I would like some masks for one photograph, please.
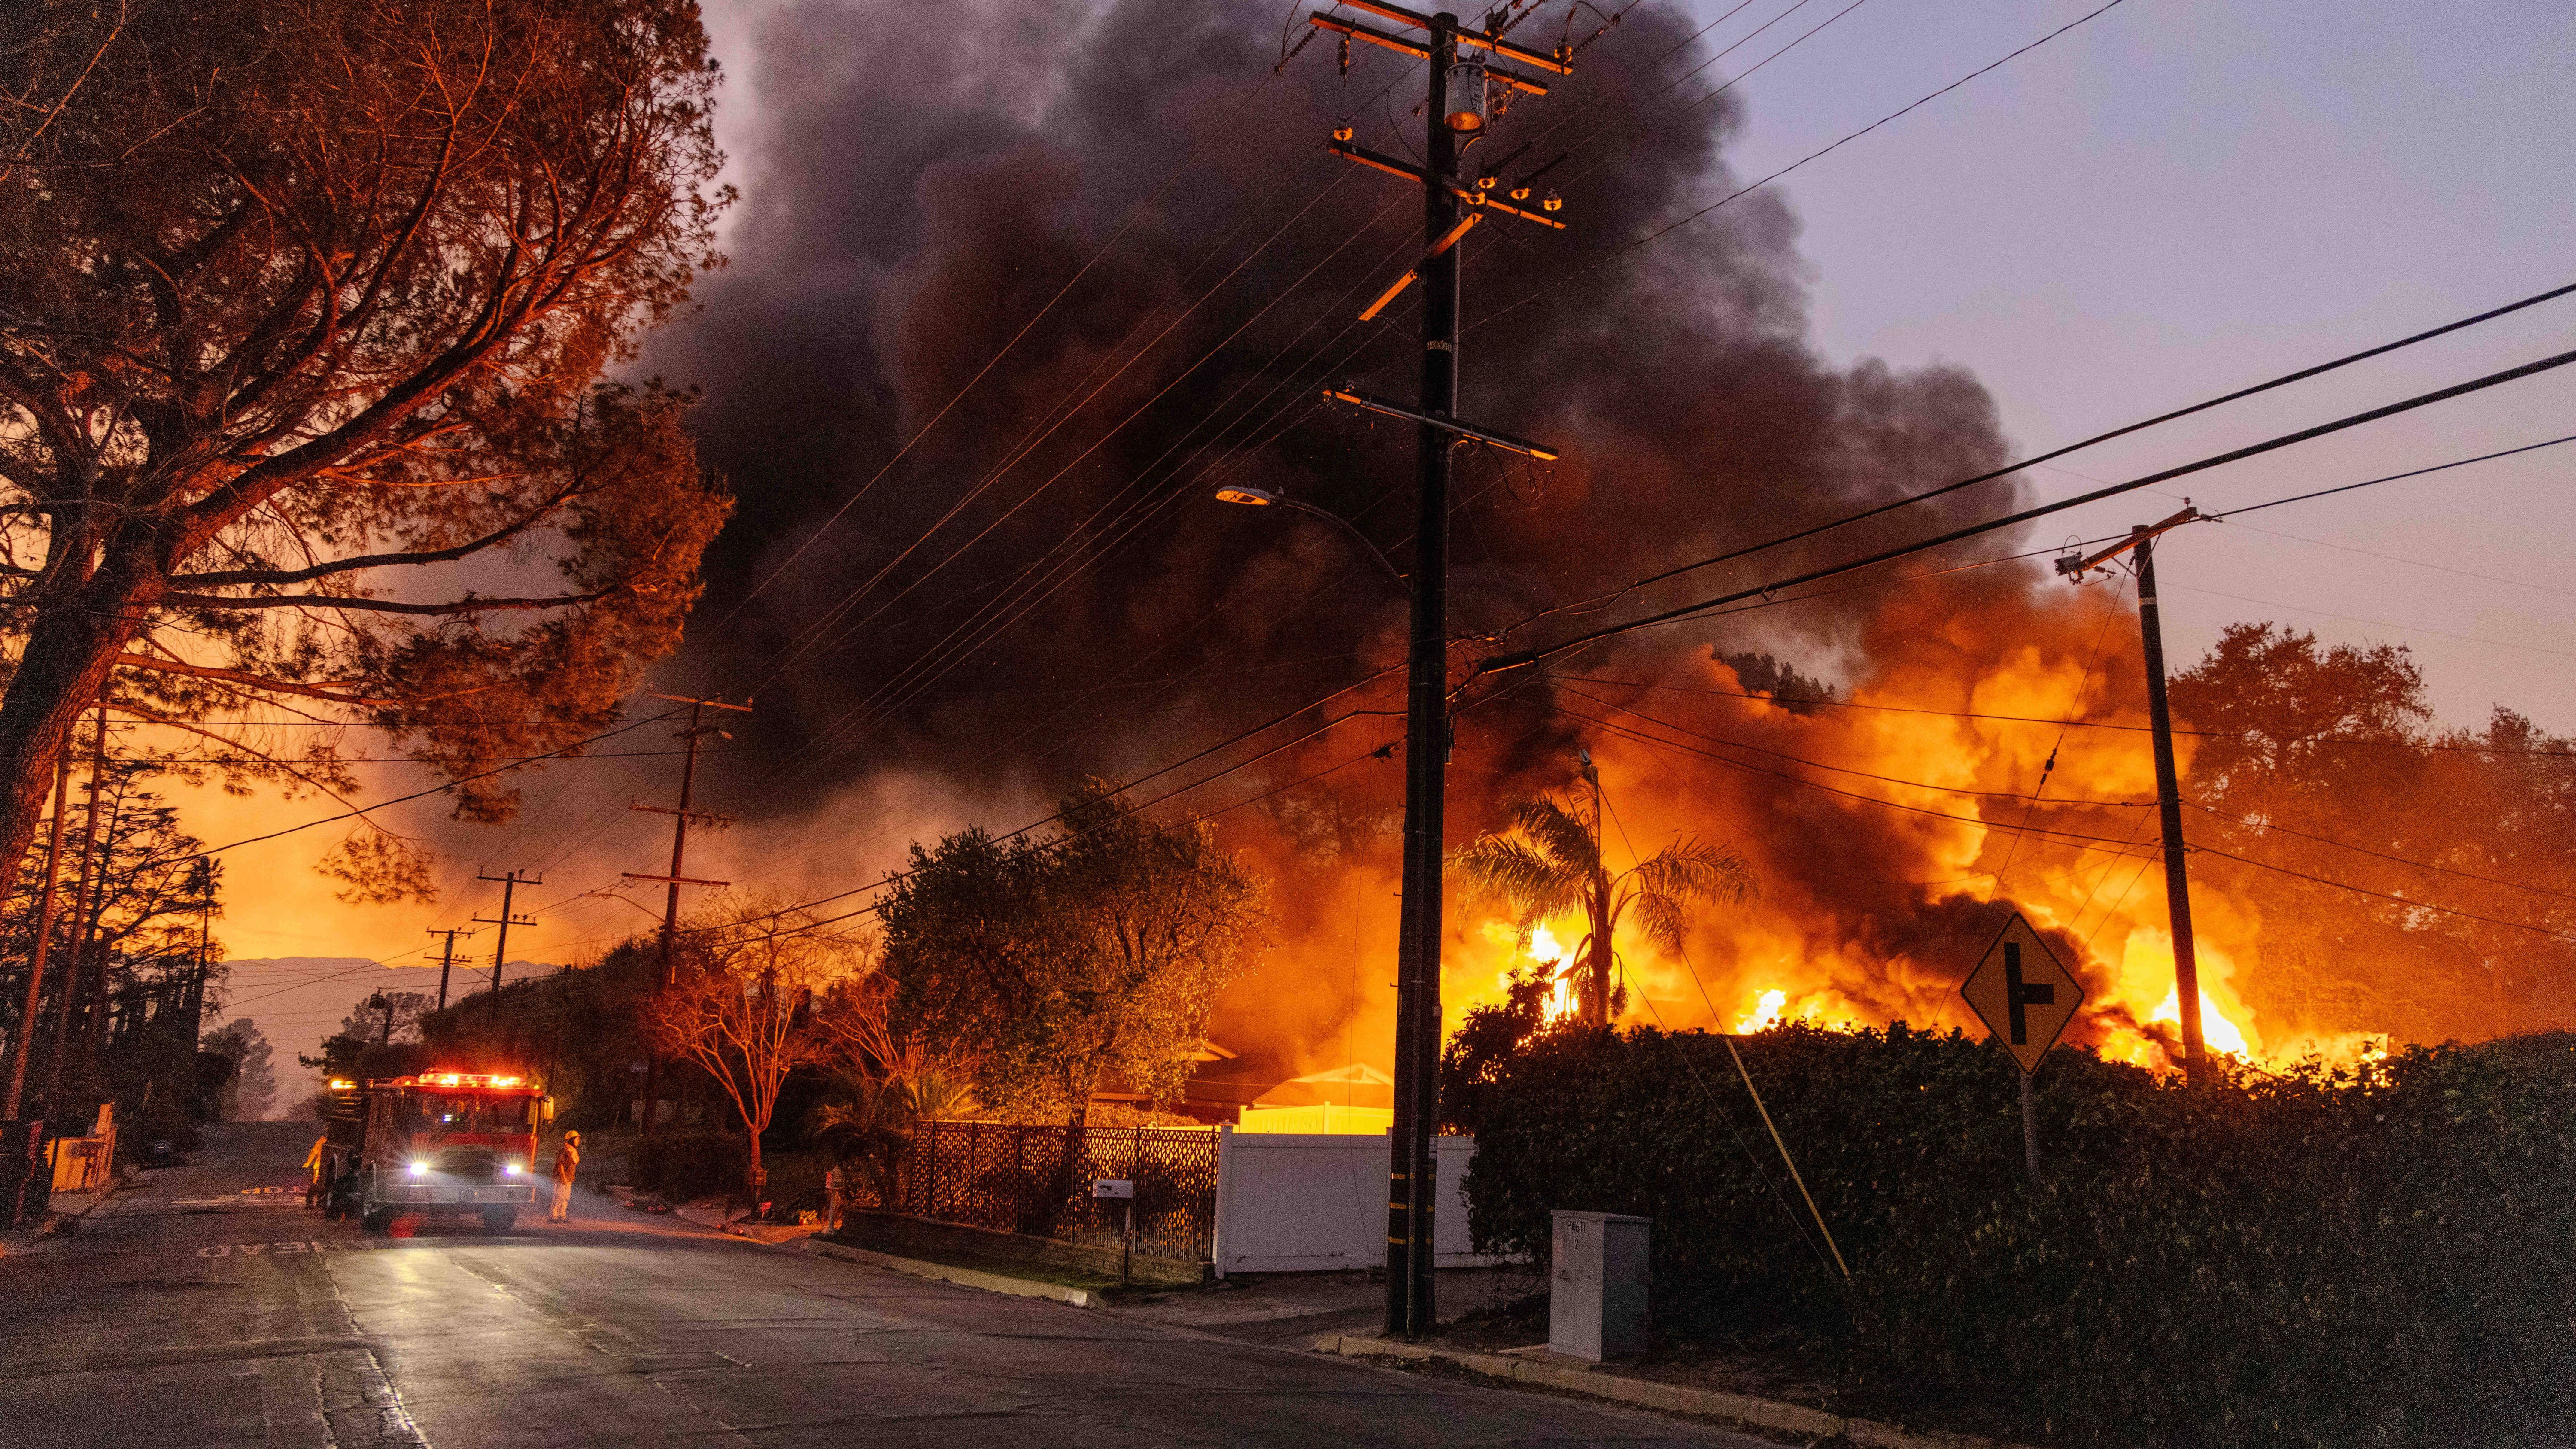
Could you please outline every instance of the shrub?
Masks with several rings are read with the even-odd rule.
[[[2095,1444],[2557,1443],[2576,1395],[2576,1046],[2565,1037],[2411,1050],[2369,1072],[2243,1072],[2196,1091],[2072,1050],[2054,1052],[2035,1081],[2045,1188],[2026,1182],[2013,1068],[1990,1046],[1898,1027],[1846,1034],[1790,1026],[1739,1040],[1740,1050],[1854,1274],[1841,1283],[1718,1037],[1561,1030],[1451,1065],[1453,1114],[1480,1142],[1467,1194],[1479,1248],[1546,1254],[1552,1208],[1624,1211],[1654,1218],[1654,1312],[1665,1331],[1712,1339],[1796,1329],[1841,1345],[1861,1380],[1902,1389],[1909,1401],[1998,1410],[2030,1433]]]
[[[630,1149],[630,1166],[637,1188],[657,1193],[668,1202],[683,1202],[712,1195],[738,1192],[746,1185],[749,1157],[745,1142],[738,1134],[703,1132],[666,1132],[638,1142]]]

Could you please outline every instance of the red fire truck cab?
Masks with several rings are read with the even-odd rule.
[[[551,1108],[541,1089],[519,1074],[433,1072],[363,1083],[335,1081],[317,1192],[327,1217],[359,1219],[370,1232],[384,1232],[398,1216],[441,1214],[478,1216],[492,1232],[509,1230],[520,1207],[535,1201],[537,1135]]]

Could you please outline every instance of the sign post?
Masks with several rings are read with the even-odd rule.
[[[1103,1178],[1094,1180],[1093,1195],[1096,1200],[1115,1200],[1125,1203],[1122,1235],[1121,1284],[1129,1283],[1133,1241],[1133,1211],[1134,1185],[1132,1179]]]
[[[2082,987],[2020,914],[2015,913],[1961,987],[1962,997],[1995,1039],[2003,1044],[2019,1069],[2026,1167],[2035,1187],[2040,1179],[2031,1076],[2042,1057],[2078,1010],[2085,996]]]

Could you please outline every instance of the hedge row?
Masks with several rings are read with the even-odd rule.
[[[1719,1037],[1559,1030],[1496,1053],[1491,1022],[1449,1061],[1450,1115],[1480,1141],[1467,1199],[1480,1249],[1546,1254],[1551,1208],[1630,1212],[1655,1219],[1653,1304],[1661,1333],[1710,1341],[1796,1330],[1840,1351],[1857,1379],[2064,1444],[2562,1444],[2576,1434],[2576,1041],[2562,1035],[2409,1051],[2369,1072],[2242,1073],[2197,1091],[2074,1051],[2055,1051],[2036,1079],[2044,1187],[2025,1178],[2017,1087],[2008,1061],[1986,1044],[1905,1029],[1838,1034],[1791,1026],[1738,1040],[1744,1059],[1853,1273],[1848,1287],[1832,1268]]]

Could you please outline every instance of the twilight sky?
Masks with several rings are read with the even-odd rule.
[[[2036,450],[2576,279],[2576,106],[2563,82],[2576,16],[2565,4],[2125,0],[2101,17],[1799,171],[1778,186],[1798,224],[1815,343],[1830,362],[1957,363],[1984,382],[2018,451]],[[2555,564],[2576,551],[2576,522],[2559,502],[2576,461],[2570,447],[2177,533],[2160,553],[2172,657],[2181,668],[2230,620],[2270,617],[2339,640],[2399,640],[2417,651],[2444,723],[2474,725],[2500,703],[2576,732],[2576,587]],[[660,869],[662,817],[625,815],[627,798],[665,799],[667,758],[648,756],[559,768],[531,781],[527,821],[470,833],[442,824],[435,799],[388,817],[443,842],[451,889],[436,909],[343,907],[308,867],[336,836],[324,830],[229,855],[237,907],[219,931],[237,962],[235,997],[288,1057],[323,1034],[365,990],[434,987],[435,969],[351,971],[349,958],[415,960],[422,929],[492,912],[476,870],[550,863],[535,925],[512,936],[512,959],[572,961],[648,921],[629,905],[570,899],[629,869]],[[2093,9],[2100,0],[1868,0],[1741,83],[1744,122],[1725,152],[1738,176],[1760,177]],[[2259,401],[2076,456],[2037,478],[2043,497],[2078,491],[2565,349],[2576,330],[2573,298]],[[2246,503],[2576,432],[2576,377],[2556,373],[2193,480],[2186,492],[2206,509]],[[764,116],[757,40],[774,0],[709,0],[718,49],[733,79],[720,120],[755,211]],[[907,838],[1017,809],[1018,800],[959,800],[936,780],[873,781],[870,812],[916,823],[861,850],[867,871],[890,862]],[[797,888],[796,862],[839,838],[823,820],[795,831],[716,837],[701,866]],[[1849,2],[1811,0],[1675,93],[1675,101],[1767,57]],[[218,843],[274,822],[278,805],[187,796],[192,829]],[[2181,506],[2152,495],[2097,506],[2063,520],[2068,536],[2100,535]],[[1760,0],[1708,33],[1721,46],[1780,14],[1789,0]],[[420,788],[415,772],[387,765],[370,777],[377,796]],[[630,737],[632,750],[664,750],[656,730]],[[827,890],[865,876],[838,863]],[[489,968],[490,929],[468,944]],[[1733,5],[1693,6],[1708,21]]]

